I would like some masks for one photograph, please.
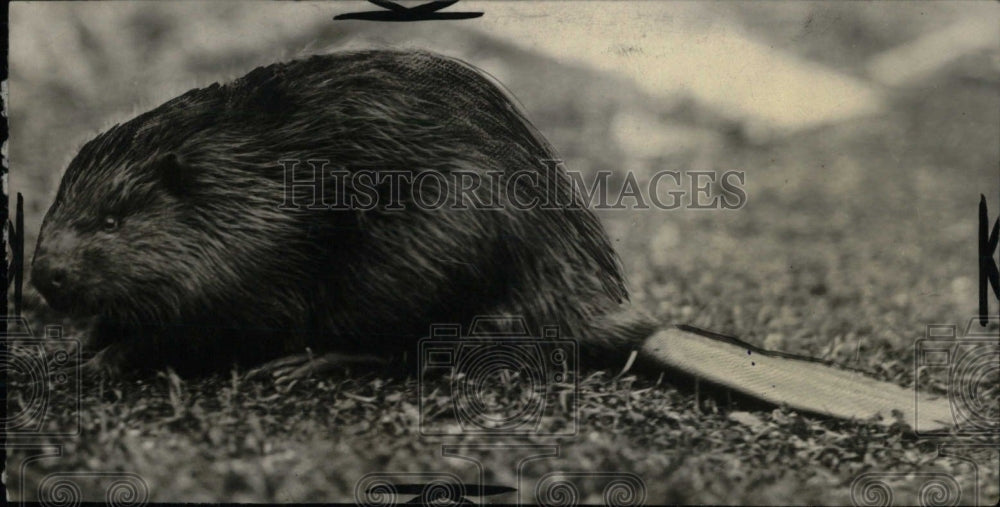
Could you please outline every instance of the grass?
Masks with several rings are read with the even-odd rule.
[[[353,500],[355,483],[371,472],[391,472],[404,483],[408,472],[452,473],[470,483],[479,483],[475,468],[461,460],[442,458],[439,440],[419,437],[416,380],[368,375],[305,381],[284,392],[265,382],[244,383],[235,375],[190,383],[166,372],[155,379],[123,385],[102,385],[83,394],[81,438],[72,440],[60,458],[32,463],[23,479],[33,486],[43,474],[71,470],[135,473],[148,483],[153,500],[267,502]],[[606,373],[593,373],[580,382],[577,437],[560,440],[561,456],[528,464],[524,471],[527,485],[550,471],[631,472],[644,481],[648,501],[670,503],[779,503],[848,504],[851,480],[865,472],[911,473],[932,470],[954,474],[968,488],[974,471],[966,461],[936,459],[937,441],[914,439],[904,428],[820,420],[777,409],[737,411],[715,398],[700,399],[649,379],[630,376],[613,379]],[[552,445],[552,438],[532,437],[487,440],[510,446],[485,452],[474,447],[484,439],[465,437],[446,441],[462,449],[458,453],[481,460],[487,483],[517,485],[516,464],[528,454],[515,445]],[[584,501],[600,504],[601,479],[576,481]],[[52,420],[66,428],[75,424],[74,411],[64,411],[58,393],[53,399]],[[571,414],[554,406],[542,421],[542,429],[559,430]],[[982,495],[995,494],[995,471],[984,467]],[[94,488],[89,499],[101,500],[102,489]],[[17,452],[7,466],[17,465]]]
[[[635,170],[745,169],[749,204],[741,210],[705,213],[696,211],[605,213],[601,215],[624,260],[635,302],[667,322],[683,322],[731,334],[765,347],[826,358],[867,370],[883,380],[945,392],[947,372],[913,373],[913,346],[928,324],[964,324],[976,308],[975,212],[980,193],[987,192],[992,215],[1000,208],[995,196],[1000,120],[995,84],[960,77],[989,67],[991,60],[979,57],[959,63],[944,76],[894,94],[886,113],[753,146],[728,132],[713,152],[642,161]],[[182,379],[167,371],[143,380],[51,389],[44,423],[48,429],[79,429],[78,438],[31,438],[31,445],[62,445],[61,456],[26,462],[39,448],[9,450],[7,484],[26,486],[15,498],[33,500],[47,476],[70,472],[135,474],[147,484],[150,501],[232,502],[353,501],[357,482],[370,473],[419,473],[451,473],[470,483],[480,482],[473,462],[442,456],[442,440],[421,436],[418,380],[385,373],[357,371],[301,381],[287,389],[264,381],[245,382],[236,371],[205,379]],[[559,456],[525,463],[521,499],[533,501],[535,481],[552,471],[589,472],[590,477],[574,477],[581,502],[600,503],[609,474],[633,473],[643,481],[648,503],[849,504],[854,480],[874,475],[892,485],[896,503],[916,503],[931,474],[946,474],[985,504],[1000,498],[996,438],[916,438],[904,427],[826,420],[693,389],[684,378],[588,371],[581,380],[574,403],[551,402],[539,427],[556,433],[577,423],[574,437],[522,436],[490,441],[506,447],[481,450],[483,439],[466,436],[443,441],[481,463],[487,484],[518,485],[517,462],[530,454],[523,446],[559,446]],[[543,115],[539,125],[570,160],[595,160],[624,167],[631,163],[624,155],[608,155],[601,115],[583,117],[586,122]],[[57,156],[38,148],[54,136],[46,126],[70,127],[33,116],[13,154],[45,187],[28,194],[29,226],[37,224],[56,179]],[[24,306],[37,332],[43,323],[64,322],[69,337],[80,337],[77,326],[51,314],[30,290]],[[440,378],[425,386],[442,409],[433,421],[454,426],[449,383]],[[101,501],[110,476],[76,477],[87,500]],[[511,404],[518,395],[502,382],[485,387],[484,397]],[[8,411],[16,412],[30,402],[16,378],[10,388]],[[945,445],[988,443],[987,448],[957,450],[961,457],[938,457]],[[825,34],[823,51],[833,38],[848,48],[852,37]],[[578,130],[589,133],[569,145],[559,140]],[[547,102],[543,94],[525,101],[528,106]],[[996,385],[987,383],[983,397],[996,396]],[[509,83],[519,96],[533,89]],[[496,501],[514,502],[515,495],[496,496]]]

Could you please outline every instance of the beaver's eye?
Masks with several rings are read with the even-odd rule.
[[[107,232],[111,232],[115,230],[119,227],[120,222],[117,218],[109,215],[104,218],[102,224],[103,230]]]

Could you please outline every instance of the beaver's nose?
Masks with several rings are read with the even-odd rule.
[[[73,264],[72,260],[78,250],[77,236],[73,231],[59,230],[55,231],[49,230],[43,225],[34,254],[32,265],[31,282],[50,303],[67,298],[66,291],[74,288],[75,282],[72,269]]]
[[[65,283],[66,273],[65,269],[59,268],[54,268],[50,273],[49,283],[55,288],[58,289],[63,287]]]
[[[67,270],[62,266],[57,266],[53,265],[44,257],[40,258],[36,257],[35,261],[32,266],[32,282],[39,291],[46,296],[51,295],[53,291],[62,289],[66,286],[67,278]]]
[[[54,266],[45,259],[36,258],[32,268],[31,282],[54,310],[61,311],[67,310],[72,296],[69,289],[69,273],[67,269],[61,266]]]

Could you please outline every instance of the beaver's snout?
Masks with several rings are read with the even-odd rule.
[[[61,234],[57,241],[44,241],[40,238],[36,248],[32,262],[31,283],[43,296],[52,308],[59,311],[68,310],[73,297],[74,280],[69,268],[69,257],[71,250],[71,243],[75,243],[74,238]]]
[[[63,266],[58,266],[49,261],[47,256],[36,256],[32,266],[31,281],[35,288],[40,292],[51,307],[56,310],[63,311],[67,309],[70,298],[68,296],[68,270]]]

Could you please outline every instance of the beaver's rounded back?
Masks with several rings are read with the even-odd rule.
[[[117,125],[86,144],[71,163],[43,224],[33,262],[32,280],[52,306],[79,315],[94,315],[125,339],[143,340],[141,329],[183,325],[191,332],[175,334],[177,341],[211,341],[214,334],[198,329],[240,329],[240,348],[302,346],[371,350],[408,346],[437,322],[468,323],[475,315],[521,315],[533,331],[544,325],[559,325],[566,337],[585,333],[589,321],[618,307],[627,297],[618,261],[599,222],[572,188],[552,149],[519,111],[507,94],[479,71],[459,61],[422,52],[364,51],[320,56],[258,68],[231,83],[192,90],[124,124]],[[462,180],[446,177],[461,172],[482,177],[529,175],[465,192]],[[410,174],[400,185],[378,181],[391,172]],[[312,202],[316,185],[307,181],[315,175],[323,182],[321,203]],[[343,179],[343,173],[373,175],[376,181]],[[448,197],[444,206],[425,206],[429,196]],[[442,177],[412,178],[429,172]],[[347,208],[327,204],[348,201]],[[374,195],[380,205],[367,206]]]

